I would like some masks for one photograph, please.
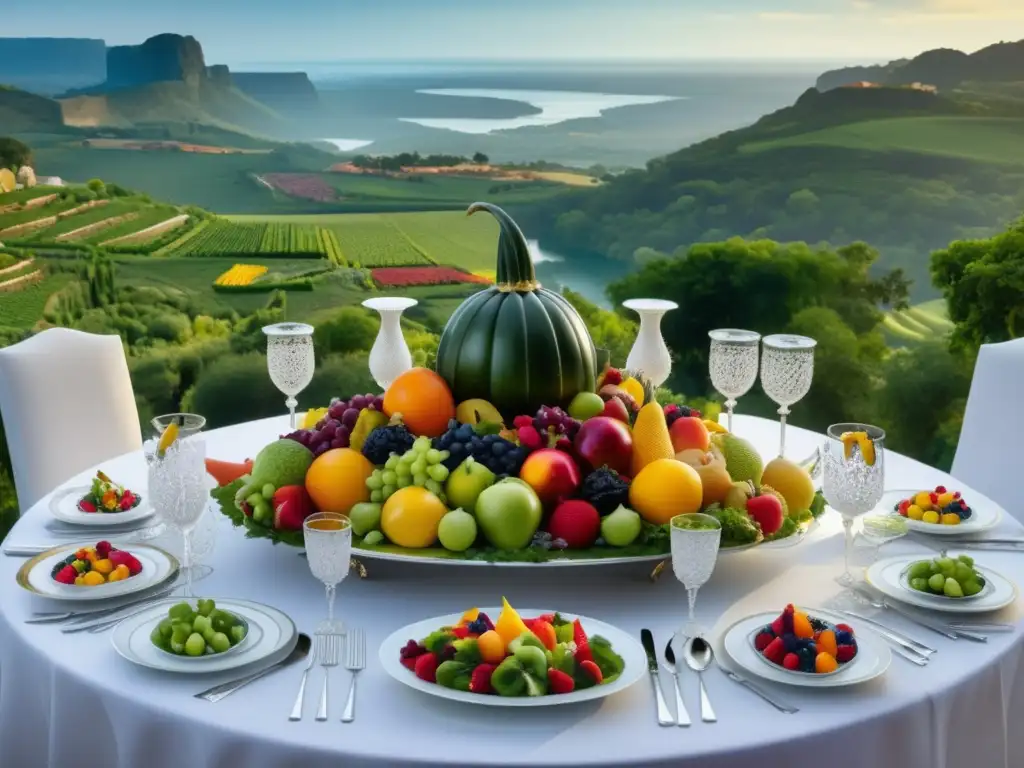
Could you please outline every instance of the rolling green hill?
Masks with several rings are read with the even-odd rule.
[[[35,131],[63,130],[63,118],[60,104],[54,100],[0,84],[0,135],[9,135],[17,133]]]

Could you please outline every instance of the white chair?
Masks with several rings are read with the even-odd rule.
[[[1024,378],[1024,338],[1002,343],[981,345],[976,363],[958,444],[951,471],[953,476],[997,502],[1011,515],[1024,523],[1024,506],[1021,502],[1019,483],[1024,467],[1020,445],[1024,429],[1024,402],[1021,398],[1021,389]]]
[[[0,409],[12,461],[15,486],[22,513],[67,479],[103,461],[141,448],[142,440],[138,414],[121,339],[115,335],[96,335],[63,328],[52,328],[12,346],[0,349]]]

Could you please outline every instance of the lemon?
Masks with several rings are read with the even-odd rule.
[[[931,524],[939,523],[940,521],[939,513],[933,510],[929,510],[924,512],[922,517],[922,521],[926,523],[933,523]]]
[[[645,400],[644,393],[644,388],[640,381],[633,377],[629,377],[622,382],[619,386],[629,394],[639,406],[643,405]]]
[[[859,432],[846,432],[841,435],[840,438],[844,445],[844,458],[849,459],[852,453],[852,449],[854,445],[858,446],[865,463],[868,466],[873,466],[875,462],[875,445],[866,432],[861,431]]]
[[[329,408],[311,408],[306,413],[300,427],[302,429],[313,429],[319,421],[327,416]]]
[[[160,438],[158,445],[158,455],[163,456],[178,437],[179,427],[176,422],[171,422],[165,429]]]
[[[413,486],[408,486],[398,490],[388,498],[383,507],[381,519],[381,529],[385,536],[394,544],[410,548],[424,548],[433,545],[437,540],[439,524],[448,510],[444,503],[435,495],[424,488]]]

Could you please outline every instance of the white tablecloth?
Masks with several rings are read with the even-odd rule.
[[[182,768],[247,768],[424,765],[558,767],[605,765],[632,766],[843,768],[1006,768],[1024,765],[1024,675],[1020,662],[1021,632],[991,635],[987,645],[947,640],[893,617],[892,625],[941,649],[928,668],[917,668],[896,656],[885,678],[843,692],[774,689],[802,710],[796,715],[782,715],[714,669],[705,679],[720,722],[683,729],[657,727],[648,679],[601,702],[529,710],[476,707],[430,698],[386,677],[375,658],[378,643],[395,629],[413,621],[499,602],[502,594],[523,607],[568,610],[608,621],[633,634],[651,627],[660,648],[685,614],[685,593],[669,572],[656,584],[648,581],[649,565],[539,569],[429,567],[367,562],[369,579],[348,578],[339,589],[338,608],[347,621],[367,629],[369,665],[361,677],[356,723],[338,723],[349,673],[334,669],[331,722],[317,724],[312,717],[322,673],[311,674],[305,722],[286,721],[299,682],[298,668],[274,674],[214,705],[191,695],[229,677],[176,677],[133,666],[114,653],[109,633],[64,635],[54,626],[24,624],[32,610],[53,610],[14,584],[21,558],[1,557],[0,568],[0,765],[30,768]],[[754,551],[723,556],[697,604],[700,620],[719,629],[747,612],[780,609],[787,602],[818,606],[840,590],[831,579],[841,571],[842,532],[832,513],[800,547],[772,553]],[[197,586],[197,594],[260,600],[290,613],[301,630],[311,632],[324,613],[324,593],[295,549],[246,538],[223,517],[211,562],[216,571]],[[284,420],[275,419],[209,432],[209,456],[241,461],[286,429]],[[890,452],[887,457],[888,488],[926,488],[954,482],[940,472]],[[18,544],[45,541],[46,499],[26,513],[10,536]],[[735,428],[771,456],[777,444],[777,424],[738,417]],[[136,487],[146,475],[142,456],[131,455],[104,464],[110,475]],[[979,552],[984,562],[1018,582],[1024,580],[1024,556],[1013,553]],[[804,457],[821,442],[820,436],[790,427],[787,449],[794,458]],[[697,680],[684,675],[689,711],[698,714]],[[1004,518],[1002,532],[1020,532],[1020,524]],[[998,617],[1017,622],[1019,614],[1012,607]],[[898,542],[893,551],[919,549],[911,542]]]

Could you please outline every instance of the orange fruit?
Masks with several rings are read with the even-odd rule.
[[[795,612],[793,618],[793,631],[797,638],[812,638],[815,634],[812,626],[806,614],[799,612]],[[834,653],[834,644],[833,651]]]
[[[413,486],[408,486],[398,490],[388,498],[383,507],[381,517],[381,529],[385,536],[394,544],[409,548],[425,548],[435,543],[440,522],[448,510],[444,503],[435,495],[424,488]]]
[[[837,655],[837,643],[834,631],[830,630],[822,631],[817,641],[817,646],[820,651],[828,654],[834,657]]]
[[[655,525],[667,524],[675,515],[697,512],[701,506],[703,493],[701,477],[693,467],[674,459],[659,459],[647,465],[634,477],[629,490],[630,507],[639,513],[644,520]]]
[[[815,671],[818,673],[827,673],[835,671],[838,667],[838,663],[834,657],[828,653],[822,652],[816,656],[815,663]]]
[[[403,373],[391,383],[384,395],[384,412],[390,417],[397,413],[402,415],[405,425],[416,435],[437,437],[447,430],[449,420],[455,418],[456,408],[453,396],[447,384],[441,376],[426,368],[413,368]]]
[[[359,452],[349,448],[339,448],[326,451],[314,460],[310,466],[305,479],[305,487],[313,502],[319,510],[347,514],[354,504],[370,501],[370,491],[365,482],[374,470],[373,464]]]

